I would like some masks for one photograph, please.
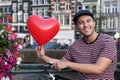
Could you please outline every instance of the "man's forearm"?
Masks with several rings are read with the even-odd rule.
[[[48,63],[51,62],[55,63],[55,62],[59,61],[59,59],[55,59],[48,56],[42,56],[41,58],[44,62]]]

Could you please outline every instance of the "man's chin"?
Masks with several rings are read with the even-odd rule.
[[[92,36],[90,35],[84,35],[84,37],[87,37],[85,38]]]
[[[88,33],[90,34],[83,34],[84,37],[89,37],[93,34]]]

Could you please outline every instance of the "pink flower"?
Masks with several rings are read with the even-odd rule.
[[[0,23],[2,23],[3,22],[0,18]]]
[[[2,55],[4,54],[0,53],[0,57],[4,56]]]
[[[6,67],[6,69],[11,70],[12,69],[12,65],[11,64],[7,64]]]
[[[8,76],[10,79],[11,80],[13,80],[13,77],[10,73]]]
[[[0,73],[0,79],[4,76],[2,75],[4,74]]]
[[[10,57],[12,56],[10,50],[6,49],[6,54],[9,58]]]
[[[1,44],[0,51],[0,80],[3,78],[4,79],[13,80],[12,75],[8,72],[11,71],[13,69],[14,69],[18,66],[15,65],[19,65],[17,63],[18,50],[18,47],[17,34],[16,35],[13,31],[12,33],[12,28],[11,24],[7,23],[6,24],[4,23],[3,25],[1,18],[0,20],[1,29],[0,32],[0,46]],[[13,68],[14,66],[15,68]]]
[[[8,32],[11,32],[12,28],[11,24],[9,23],[8,23],[4,26],[4,30]]]
[[[15,63],[14,62],[14,58],[10,57],[12,58],[7,58],[7,61],[11,64]]]
[[[8,28],[12,28],[11,24],[9,23],[6,24]]]
[[[16,43],[13,47],[16,52],[18,49],[18,45]]]
[[[8,40],[11,41],[17,38],[17,35],[15,33],[11,33],[9,34],[8,35]]]

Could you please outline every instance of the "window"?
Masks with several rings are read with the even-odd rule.
[[[13,12],[16,12],[17,10],[17,4],[15,3],[13,3],[12,9],[13,7]]]
[[[44,8],[44,17],[48,17],[49,15],[49,7],[45,7],[47,8]]]
[[[18,3],[18,11],[21,11],[22,9],[22,3]]]
[[[38,11],[38,15],[42,17],[44,15],[43,12],[44,9],[40,8]]]
[[[18,22],[22,22],[22,12],[18,12]]]
[[[105,13],[110,13],[110,7],[111,6],[107,5],[105,7]]]
[[[77,11],[79,11],[83,8],[81,6],[77,6]]]
[[[0,7],[0,12],[3,13],[3,9],[4,8]]]
[[[54,13],[54,17],[57,21],[58,19],[59,24],[60,22],[61,28],[62,29],[70,29],[70,25],[72,25],[70,23],[71,19],[70,14],[65,14],[55,15]]]
[[[44,0],[44,4],[50,4],[50,0]]]
[[[89,9],[89,6],[85,6],[85,9]]]
[[[47,17],[48,15],[48,10],[46,8],[44,11],[44,17]]]
[[[17,13],[13,13],[13,22],[17,22]]]
[[[24,8],[23,8],[26,13],[28,10],[28,3],[24,3],[23,6],[24,4]]]
[[[117,5],[113,5],[112,8],[112,13],[116,13],[117,11]]]
[[[28,30],[27,26],[24,26],[24,31],[28,31]]]
[[[113,18],[110,18],[110,28],[113,28]]]
[[[64,24],[63,20],[64,22],[63,17],[63,15],[60,15],[60,24],[63,25],[64,25],[63,22]]]
[[[70,20],[69,17],[70,19],[69,15],[65,15],[64,18],[65,18],[64,21],[65,19],[64,23],[65,25],[69,25],[70,24]]]
[[[66,10],[71,10],[71,4],[70,0],[67,0],[66,3]]]
[[[57,0],[55,4],[55,10],[60,10],[60,2]]]
[[[33,9],[33,14],[37,15],[38,13],[38,9],[36,8]]]
[[[22,0],[18,0],[18,2],[22,2]]]
[[[6,12],[5,9],[5,7],[3,7],[3,13]]]
[[[6,7],[6,12],[9,13],[11,12],[11,7],[9,6]]]
[[[44,4],[44,0],[38,0],[38,4]]]
[[[24,21],[25,23],[28,17],[28,13],[24,13]]]
[[[57,20],[59,20],[58,15],[54,15],[54,18]]]
[[[33,0],[33,5],[37,5],[38,4],[38,0]]]
[[[18,30],[18,26],[11,26],[14,28],[14,32],[18,32],[16,33],[20,32]]]

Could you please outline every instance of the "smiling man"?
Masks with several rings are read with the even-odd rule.
[[[52,58],[45,55],[45,50],[44,52],[43,46],[39,46],[36,50],[39,57],[46,62],[53,62],[53,65],[50,67],[55,69],[59,71],[60,71],[65,68],[70,68],[78,72],[78,76],[77,80],[114,80],[114,73],[116,66],[117,59],[117,55],[116,46],[114,41],[109,35],[101,33],[96,32],[95,30],[96,22],[92,13],[88,10],[81,10],[74,15],[74,19],[73,20],[76,26],[76,27],[83,36],[76,40],[69,48],[67,52],[63,57],[61,60],[55,59]]]

